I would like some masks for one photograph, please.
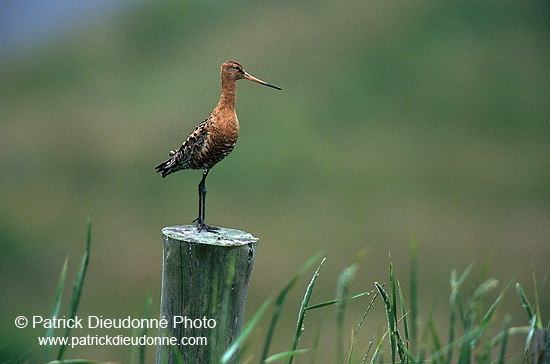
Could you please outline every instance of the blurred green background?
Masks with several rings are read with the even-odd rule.
[[[550,254],[550,114],[549,3],[545,1],[314,1],[154,1],[103,5],[98,12],[83,8],[48,29],[31,34],[32,45],[16,42],[0,50],[0,231],[1,323],[0,362],[26,354],[31,362],[44,361],[43,350],[35,344],[42,330],[14,328],[14,317],[51,314],[58,276],[65,257],[69,257],[69,282],[74,276],[85,245],[86,220],[92,210],[94,224],[92,253],[79,316],[98,315],[111,318],[140,317],[147,293],[154,297],[153,313],[158,314],[161,270],[161,227],[188,224],[196,217],[199,171],[184,171],[162,180],[152,169],[204,119],[219,100],[219,64],[231,59],[240,61],[251,75],[284,88],[279,92],[247,81],[239,81],[237,108],[242,131],[234,153],[210,172],[207,223],[248,231],[261,239],[246,306],[249,318],[269,295],[279,290],[309,257],[322,250],[328,258],[311,302],[333,299],[338,274],[365,247],[367,252],[353,286],[353,293],[373,289],[374,281],[387,282],[388,251],[392,256],[397,275],[407,287],[410,236],[418,237],[420,291],[424,315],[431,307],[446,327],[450,269],[462,271],[473,261],[478,269],[492,258],[488,275],[500,279],[501,287],[516,280],[532,295],[531,265],[540,280],[547,273]],[[300,299],[307,282],[305,278],[289,300],[271,352],[289,349]],[[67,357],[128,362],[128,347],[82,347],[68,351]],[[310,328],[323,327],[322,344],[330,359],[334,348],[333,309],[311,315]],[[514,325],[528,323],[515,294],[511,289],[501,312],[512,312]],[[367,299],[351,306],[347,324],[354,328],[366,306]],[[380,306],[378,317],[367,325],[367,341],[384,327],[385,318]],[[542,286],[543,318],[548,319],[550,293]],[[18,3],[7,1],[0,8],[5,22]],[[248,351],[257,361],[263,339],[261,335]],[[59,1],[54,9],[39,16],[47,17],[63,11]],[[100,334],[92,330],[74,330],[73,335]],[[130,334],[122,330],[108,330],[108,334]],[[303,346],[311,345],[311,338],[304,337]],[[154,347],[147,358],[154,361]]]

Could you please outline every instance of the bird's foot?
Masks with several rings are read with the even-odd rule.
[[[203,231],[212,232],[213,232],[217,233],[220,228],[214,226],[210,226],[204,223],[203,219],[199,218],[197,218],[192,222],[197,222],[196,226],[199,233]]]
[[[197,226],[198,232],[205,231],[209,232],[218,233],[219,227],[211,226],[204,224],[197,224]]]

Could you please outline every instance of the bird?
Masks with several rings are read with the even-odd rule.
[[[161,174],[162,178],[181,170],[189,169],[202,170],[202,177],[198,186],[199,202],[198,216],[194,221],[198,231],[216,232],[220,229],[214,226],[210,226],[205,223],[206,179],[210,170],[219,162],[230,154],[234,148],[238,137],[240,128],[236,112],[236,84],[237,80],[245,79],[279,90],[283,89],[263,81],[248,74],[240,63],[236,61],[227,61],[222,64],[220,72],[222,90],[220,100],[208,117],[197,126],[185,140],[179,149],[170,151],[168,159],[155,167],[156,171]]]

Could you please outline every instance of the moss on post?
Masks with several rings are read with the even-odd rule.
[[[170,336],[177,340],[177,350],[166,346],[159,346],[157,353],[157,364],[167,358],[168,363],[178,362],[174,355],[175,350],[180,353],[184,363],[216,363],[224,352],[238,335],[242,327],[248,284],[252,270],[257,247],[258,239],[248,233],[238,230],[222,228],[215,233],[207,232],[198,232],[194,225],[167,227],[162,230],[163,244],[163,260],[161,306],[161,317],[168,319],[168,329],[160,331],[160,336]]]

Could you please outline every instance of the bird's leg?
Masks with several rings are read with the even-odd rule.
[[[201,180],[198,186],[199,200],[199,206],[198,217],[192,222],[197,222],[197,227],[199,231],[200,232],[205,224],[204,225],[203,205],[203,201],[206,193],[205,182],[206,177],[208,173],[208,170],[203,170],[203,175]]]
[[[211,226],[205,224],[205,217],[206,195],[207,191],[205,185],[205,181],[209,171],[208,169],[204,169],[202,178],[198,186],[199,198],[199,213],[197,218],[193,222],[197,221],[197,228],[200,233],[203,229],[209,232],[216,232],[219,228]]]
[[[201,186],[199,183],[199,201],[198,205],[199,207],[198,216],[197,218],[193,220],[193,222],[197,222],[197,228],[198,228],[203,224],[202,217],[202,195]]]
[[[198,225],[200,224],[199,230],[205,227],[205,203],[206,195],[207,191],[205,185],[205,181],[208,173],[208,169],[203,171],[203,176],[198,186],[199,194],[199,214],[197,226]]]

